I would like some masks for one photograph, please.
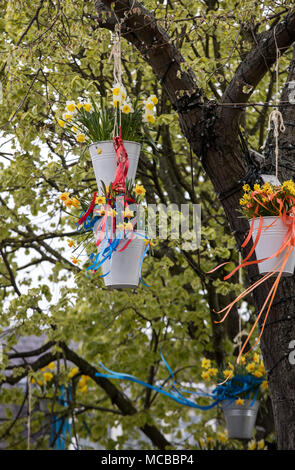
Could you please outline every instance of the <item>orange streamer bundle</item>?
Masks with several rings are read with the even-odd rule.
[[[293,181],[285,181],[282,186],[274,186],[269,183],[265,183],[261,189],[259,184],[254,186],[253,192],[248,185],[243,186],[245,193],[240,203],[243,208],[243,212],[249,219],[252,218],[249,232],[241,247],[244,248],[248,245],[252,237],[254,238],[253,244],[249,252],[242,262],[223,278],[228,280],[239,270],[247,266],[264,262],[274,258],[280,258],[271,271],[267,272],[264,276],[250,286],[237,296],[235,300],[221,310],[214,313],[224,314],[221,320],[214,322],[219,324],[225,320],[234,306],[248,294],[258,287],[271,277],[276,275],[276,279],[271,288],[245,342],[240,350],[237,361],[238,364],[241,357],[258,323],[266,310],[262,324],[261,330],[257,340],[251,349],[253,349],[260,340],[263,333],[280,280],[284,272],[284,268],[290,259],[295,245],[295,185]],[[261,259],[250,261],[252,255],[257,247],[262,235],[277,223],[280,219],[287,232],[286,233],[279,249],[269,256]],[[270,224],[264,225],[264,217],[275,219]],[[228,263],[226,261],[207,273],[210,274]],[[259,223],[255,238],[253,236],[255,229],[255,221],[258,217]]]

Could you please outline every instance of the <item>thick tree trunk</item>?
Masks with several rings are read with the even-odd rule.
[[[260,81],[276,59],[276,44],[283,54],[295,40],[295,13],[290,13],[276,27],[259,36],[259,41],[240,65],[224,94],[221,105],[207,101],[197,86],[192,71],[182,73],[181,68],[183,60],[180,53],[170,42],[167,34],[157,23],[153,15],[137,0],[105,0],[101,2],[95,2],[99,15],[104,9],[111,13],[113,6],[117,16],[122,19],[122,32],[124,37],[135,46],[150,65],[164,87],[179,114],[180,122],[183,132],[195,154],[200,158],[207,173],[210,178],[223,206],[231,229],[240,244],[249,228],[248,222],[236,216],[242,189],[239,183],[245,176],[247,171],[247,163],[239,144],[238,134],[239,122],[243,108],[231,103],[246,103]],[[290,341],[295,339],[295,318],[294,277],[281,281],[261,343],[264,361],[268,372],[278,445],[278,449],[295,449],[295,367],[288,362],[287,354]],[[266,283],[254,291],[254,301],[258,313],[272,284]],[[98,22],[101,27],[113,29],[117,19],[111,15]],[[253,267],[248,272],[249,282],[253,282],[257,275],[257,268]],[[288,179],[294,175],[294,171],[284,167],[284,179]],[[253,88],[249,94],[243,92],[245,84]],[[290,160],[290,154],[286,155],[286,162],[293,162],[293,154]]]

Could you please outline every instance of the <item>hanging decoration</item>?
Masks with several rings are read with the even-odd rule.
[[[235,405],[244,409],[245,401],[250,400],[250,408],[254,405],[261,390],[267,388],[267,384],[264,376],[265,372],[263,362],[255,363],[257,354],[249,365],[242,367],[240,366],[236,373],[232,373],[234,368],[224,371],[228,376],[231,374],[232,378],[217,385],[211,393],[206,393],[202,390],[190,390],[177,387],[175,375],[161,352],[161,358],[169,373],[172,384],[168,390],[162,386],[149,384],[131,375],[113,371],[104,366],[101,362],[97,364],[107,372],[97,372],[96,376],[107,378],[133,382],[157,392],[169,398],[182,405],[205,411],[213,408],[216,406],[226,406]],[[202,366],[205,370],[202,374],[202,378],[207,380],[217,375],[218,369],[211,367],[211,361],[207,359],[203,359]],[[212,402],[207,405],[201,405],[184,396],[184,394],[195,395],[201,398],[207,398]],[[256,403],[255,408],[259,409]]]
[[[114,64],[113,70],[112,109],[110,109],[105,99],[101,98],[98,105],[92,97],[85,102],[68,101],[63,115],[58,121],[61,127],[74,136],[80,144],[88,143],[93,166],[98,187],[98,191],[94,193],[91,202],[88,206],[78,197],[73,198],[66,192],[60,196],[66,207],[82,207],[83,211],[77,223],[78,233],[87,233],[87,245],[89,242],[89,231],[93,233],[97,252],[90,255],[91,264],[87,269],[87,273],[94,273],[100,268],[106,286],[112,288],[136,288],[139,282],[143,260],[151,244],[137,220],[140,207],[145,191],[142,185],[134,183],[141,147],[142,138],[145,132],[144,126],[155,122],[156,105],[158,101],[156,96],[152,95],[140,104],[138,98],[132,106],[122,81],[121,50],[121,33],[119,23],[115,29],[113,46],[110,56]],[[78,256],[72,258],[73,263],[79,264],[80,260]]]
[[[272,276],[276,278],[254,323],[249,334],[240,351],[237,361],[238,363],[246,347],[255,328],[265,312],[260,333],[253,347],[258,343],[263,333],[265,326],[281,277],[293,274],[295,265],[295,184],[292,180],[284,182],[281,186],[275,186],[266,181],[262,187],[256,183],[253,190],[247,185],[243,187],[244,195],[240,202],[243,215],[249,219],[250,230],[241,248],[245,248],[253,237],[253,245],[248,254],[240,264],[223,279],[228,280],[239,270],[249,265],[257,264],[262,277],[247,288],[231,303],[216,313],[225,315],[216,324],[224,321],[234,306],[248,294]],[[208,272],[211,273],[229,263],[225,262]],[[250,260],[255,250],[257,260]]]

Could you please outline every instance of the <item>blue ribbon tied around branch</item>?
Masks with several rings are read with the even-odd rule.
[[[238,397],[242,396],[247,399],[252,395],[253,399],[251,405],[252,406],[256,400],[259,388],[264,379],[262,378],[257,378],[249,374],[245,375],[236,375],[231,379],[224,383],[216,386],[212,393],[206,393],[203,391],[190,390],[182,388],[178,388],[176,382],[174,373],[161,352],[161,357],[169,373],[172,384],[168,390],[161,386],[152,385],[139,379],[134,376],[127,374],[113,371],[104,366],[101,362],[98,362],[99,366],[103,368],[107,373],[96,372],[96,376],[105,378],[121,380],[133,382],[145,387],[153,390],[169,398],[182,405],[205,411],[213,408],[225,400],[235,401]],[[208,405],[201,405],[187,398],[183,395],[184,393],[201,397],[209,398],[214,401]]]

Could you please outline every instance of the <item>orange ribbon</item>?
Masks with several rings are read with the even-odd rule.
[[[228,279],[236,272],[243,267],[259,263],[276,257],[286,250],[284,256],[283,263],[279,262],[275,265],[274,269],[255,282],[236,297],[236,299],[227,306],[215,313],[225,313],[222,319],[214,323],[220,323],[225,320],[234,306],[249,293],[268,279],[278,272],[277,277],[273,285],[270,290],[249,334],[242,347],[237,359],[238,364],[256,326],[262,316],[267,304],[269,304],[264,318],[259,336],[254,345],[250,348],[248,352],[253,349],[260,340],[263,333],[278,286],[285,266],[292,252],[295,245],[295,208],[291,207],[291,214],[287,215],[285,208],[285,201],[277,200],[280,207],[278,216],[270,225],[263,227],[263,217],[259,216],[260,218],[256,236],[252,247],[245,259],[230,273],[224,277],[224,281]],[[263,230],[267,230],[277,221],[279,216],[288,229],[281,246],[274,254],[267,258],[252,261],[248,261],[252,255],[257,245]],[[245,240],[242,245],[243,248],[247,246],[254,232],[254,227],[255,215],[253,216],[249,232]],[[225,262],[208,272],[208,274],[213,272],[230,262]],[[289,196],[294,204],[295,198]]]

